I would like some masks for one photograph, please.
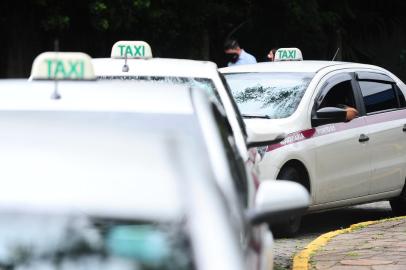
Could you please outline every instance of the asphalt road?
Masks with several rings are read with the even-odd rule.
[[[351,207],[342,209],[309,215],[303,217],[301,229],[297,237],[289,239],[283,238],[275,238],[275,246],[274,253],[275,266],[274,270],[291,269],[291,267],[293,256],[308,244],[320,235],[327,232],[348,227],[352,224],[367,221],[376,220],[393,216],[392,215],[389,202],[386,201],[380,202]]]

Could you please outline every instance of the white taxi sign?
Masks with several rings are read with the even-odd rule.
[[[111,53],[111,58],[122,58],[120,59],[126,58],[147,59],[152,58],[152,52],[151,48],[149,44],[143,41],[118,41],[113,45]]]
[[[94,80],[96,79],[91,61],[91,57],[85,53],[73,52],[44,52],[35,58],[32,67],[30,78],[34,80]]]
[[[276,51],[274,61],[301,61],[303,60],[302,53],[298,48],[281,48]]]

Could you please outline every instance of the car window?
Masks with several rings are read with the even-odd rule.
[[[0,264],[2,268],[13,269],[37,270],[41,269],[54,270],[75,270],[79,269],[100,270],[111,270],[115,269],[128,270],[160,270],[173,269],[190,270],[194,269],[190,242],[185,229],[179,224],[163,224],[140,222],[110,220],[95,218],[70,216],[61,214],[55,215],[42,215],[42,214],[3,212],[0,216]]]
[[[189,77],[162,76],[133,76],[127,75],[129,76],[98,76],[98,80],[124,80],[157,82],[161,82],[178,85],[186,85],[195,88],[201,89],[205,91],[209,96],[212,100],[222,107],[223,107],[220,97],[216,88],[213,81],[209,78]]]
[[[405,108],[406,106],[406,102],[405,97],[403,93],[396,84],[395,87],[398,95],[400,108]]]
[[[286,118],[293,114],[296,110],[310,82],[314,76],[314,73],[284,72],[274,72],[272,73],[247,73],[225,74],[226,79],[231,89],[234,98],[240,110],[243,115],[265,115],[270,118]]]
[[[351,107],[356,108],[353,89],[352,87],[351,80],[345,80],[338,83],[331,85],[328,90],[318,108],[331,107],[340,107],[347,106]]]
[[[368,113],[383,111],[398,108],[398,103],[395,90],[391,83],[371,81],[359,81],[359,83],[364,101],[367,114]]]

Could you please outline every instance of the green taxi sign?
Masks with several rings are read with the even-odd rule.
[[[94,80],[96,79],[90,57],[86,53],[72,52],[44,52],[35,58],[32,67],[30,78],[34,80]]]
[[[111,52],[111,58],[117,58],[122,59],[126,58],[147,59],[152,58],[152,52],[151,48],[149,44],[143,41],[117,41],[113,46]]]
[[[276,51],[274,61],[301,61],[303,60],[302,53],[298,48],[281,48]]]

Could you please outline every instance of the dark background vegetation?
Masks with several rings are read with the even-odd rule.
[[[0,77],[27,77],[30,71],[32,60],[41,52],[54,49],[54,40],[58,38],[61,51],[83,51],[94,57],[108,57],[112,46],[116,40],[144,40],[152,45],[154,56],[197,59],[214,61],[220,66],[224,66],[223,43],[228,36],[236,37],[243,48],[256,56],[259,61],[265,60],[266,53],[273,47],[297,47],[301,49],[305,59],[330,60],[339,46],[338,60],[376,64],[386,68],[405,80],[406,74],[406,1],[400,0],[234,0],[54,0],[2,0],[0,4]]]

